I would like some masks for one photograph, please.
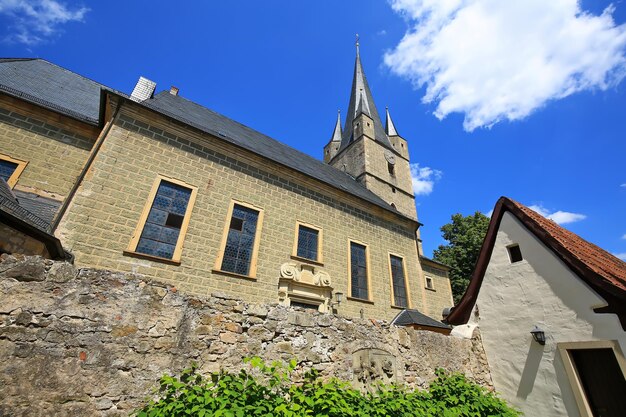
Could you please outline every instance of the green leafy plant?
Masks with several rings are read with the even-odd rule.
[[[197,365],[193,364],[178,377],[166,375],[161,378],[156,399],[151,400],[141,409],[133,414],[138,417],[182,416],[215,417],[245,417],[252,416],[275,417],[302,417],[306,416],[329,417],[468,417],[491,416],[513,417],[521,415],[491,392],[469,381],[462,375],[457,373],[449,374],[442,370],[436,370],[437,378],[427,391],[409,390],[401,386],[380,384],[375,387],[374,392],[364,393],[351,387],[348,383],[333,379],[323,380],[315,369],[306,372],[303,383],[292,384],[289,377],[296,367],[296,362],[292,361],[287,365],[277,362],[267,365],[258,357],[246,360],[251,366],[251,370],[242,370],[238,373],[216,372],[205,378],[197,373]]]

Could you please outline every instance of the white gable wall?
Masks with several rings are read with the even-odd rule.
[[[473,314],[471,321],[478,321],[496,390],[509,402],[519,408],[528,416],[580,416],[573,393],[557,349],[557,343],[602,340],[617,340],[623,353],[626,351],[626,334],[623,330],[616,315],[594,313],[593,308],[605,305],[604,301],[569,269],[510,213],[505,212],[496,239],[493,251],[476,304],[474,313],[478,310],[478,318]],[[533,341],[530,331],[536,323],[546,332],[546,345],[542,346]],[[507,246],[518,243],[524,259],[520,262],[510,264]]]

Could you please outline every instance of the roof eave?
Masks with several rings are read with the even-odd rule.
[[[66,258],[65,252],[59,239],[52,235],[5,211],[0,209],[0,221],[2,221],[9,226],[17,230],[42,242],[46,248],[49,254],[51,259],[62,260]]]
[[[35,97],[21,91],[12,88],[3,84],[0,84],[0,91],[8,95],[42,107],[48,110],[56,112],[73,119],[94,126],[99,126],[100,121],[80,114],[63,107]]]

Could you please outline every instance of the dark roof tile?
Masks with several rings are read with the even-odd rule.
[[[15,190],[14,194],[17,198],[19,205],[49,224],[51,224],[54,217],[61,204],[60,202],[34,194]]]
[[[74,118],[78,118],[93,124],[99,122],[100,104],[100,97],[102,85],[63,68],[41,59],[1,59],[0,64],[0,90],[11,95],[17,96]]]
[[[447,325],[428,316],[422,313],[417,310],[411,309],[405,309],[399,313],[390,323],[399,326],[405,326],[414,324],[416,325],[433,327],[447,329],[451,329],[451,326]]]

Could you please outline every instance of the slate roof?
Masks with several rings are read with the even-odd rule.
[[[182,97],[173,95],[166,91],[162,91],[151,99],[146,100],[140,103],[151,109],[243,148],[293,169],[335,187],[343,190],[368,202],[404,217],[386,202],[345,173],[257,131]]]
[[[585,240],[525,206],[506,197],[501,197],[494,208],[487,234],[483,243],[476,266],[472,274],[468,288],[457,306],[453,308],[446,321],[452,324],[462,324],[467,322],[477,298],[491,255],[503,213],[508,212],[512,214],[571,270],[585,282],[607,302],[608,306],[594,309],[598,313],[616,313],[626,331],[626,263],[599,247]]]
[[[49,223],[29,211],[20,205],[18,200],[12,192],[5,180],[0,178],[0,211],[6,214],[24,222],[34,227],[39,230],[47,233]]]
[[[13,202],[17,204],[17,200],[12,190],[8,184],[4,179],[0,178],[0,198],[3,198]]]
[[[30,193],[17,190],[13,190],[14,194],[18,201],[18,204],[22,207],[46,222],[49,226],[51,224],[54,217],[61,204],[60,202]]]
[[[42,59],[22,59],[2,58],[0,62],[0,91],[23,99],[60,113],[93,124],[99,123],[101,89],[105,86]]]
[[[399,313],[390,323],[399,326],[416,325],[433,327],[445,329],[451,329],[451,326],[445,324],[430,317],[425,315],[417,310],[411,309],[405,309]]]
[[[357,49],[353,79],[347,115],[342,135],[342,140],[340,150],[345,148],[350,144],[353,137],[353,120],[362,112],[364,112],[373,119],[375,140],[390,149],[393,149],[383,126],[379,115],[366,77],[361,63],[359,50]]]

